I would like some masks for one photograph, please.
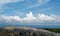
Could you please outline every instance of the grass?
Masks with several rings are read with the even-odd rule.
[[[48,30],[52,32],[60,33],[60,28],[45,28],[45,30]]]

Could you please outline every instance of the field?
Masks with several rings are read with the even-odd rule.
[[[60,28],[45,28],[45,30],[48,30],[52,32],[60,33]]]

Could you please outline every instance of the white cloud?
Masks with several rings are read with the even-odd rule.
[[[43,14],[39,14],[38,17],[39,20],[42,21],[54,21],[55,19],[55,15],[54,17]]]
[[[15,2],[25,1],[23,0],[0,0],[0,4],[3,4]]]
[[[24,0],[0,0],[0,9],[11,9],[9,7],[5,8],[4,5],[5,4],[12,3],[19,2],[26,1]]]
[[[32,12],[28,13],[30,14],[26,14],[26,17],[23,18],[24,21],[30,23],[34,22],[36,19],[37,18],[33,16]]]
[[[4,22],[2,21],[8,22],[12,22],[13,20],[17,21],[21,19],[17,16],[6,16],[2,15],[1,17],[0,15],[0,22]]]
[[[50,1],[50,0],[36,0],[35,4],[32,3],[31,5],[28,6],[28,4],[27,4],[28,8],[33,8],[33,7],[37,7],[40,6]],[[13,3],[13,2],[21,2],[21,1],[26,1],[26,0],[0,0],[0,9],[6,9],[6,8],[4,8],[4,4]],[[9,7],[7,7],[7,10],[8,8],[10,9]],[[33,1],[33,0],[32,0]],[[26,2],[25,2],[26,3]],[[29,2],[28,3],[29,3]],[[33,4],[33,5],[32,4]]]
[[[51,0],[38,0],[39,3],[46,3],[50,1]]]
[[[18,16],[7,16],[1,15],[0,18],[0,23],[4,22],[3,23],[5,22],[6,23],[32,23],[36,22],[37,23],[50,22],[60,22],[60,16],[54,15],[53,14],[49,16],[44,14],[39,14],[36,16],[33,15],[31,11],[30,13],[26,14],[26,17],[22,18],[21,18]]]
[[[49,2],[51,0],[37,0],[36,3],[28,7],[29,8],[37,7]]]

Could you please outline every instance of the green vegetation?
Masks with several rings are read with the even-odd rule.
[[[53,32],[60,33],[60,28],[45,28],[45,30],[48,30]]]

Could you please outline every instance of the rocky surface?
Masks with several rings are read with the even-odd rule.
[[[14,27],[10,26],[8,27],[4,27],[0,29],[0,36],[60,36],[60,33],[56,33],[48,31],[49,30],[39,29],[27,27]]]

